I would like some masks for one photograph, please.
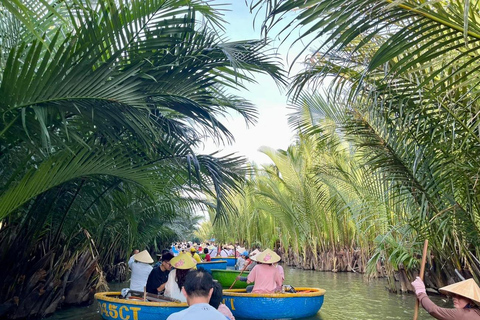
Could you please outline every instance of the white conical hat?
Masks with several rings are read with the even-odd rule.
[[[265,249],[264,251],[260,253],[255,256],[257,262],[270,264],[273,263],[280,261],[280,256],[270,249]]]
[[[480,306],[480,289],[476,283],[473,279],[469,279],[457,283],[440,288],[439,291],[444,294],[455,294],[466,298],[471,300]]]
[[[262,251],[260,251],[257,249],[256,249],[250,253],[250,256],[253,256],[258,254]]]
[[[150,255],[147,250],[144,250],[138,253],[133,256],[135,261],[136,261],[149,264],[154,262],[154,261]]]

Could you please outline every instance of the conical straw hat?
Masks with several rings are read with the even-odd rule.
[[[480,306],[480,289],[473,279],[469,279],[457,283],[440,288],[439,291],[444,294],[453,294],[461,296],[471,300]]]
[[[140,262],[149,264],[154,262],[154,261],[150,255],[147,250],[144,250],[134,255],[134,260]]]
[[[249,254],[252,256],[259,254],[261,251],[260,251],[257,249],[256,249]]]
[[[280,256],[270,249],[267,249],[262,252],[256,255],[256,261],[262,263],[267,263],[269,264],[277,262],[281,259]]]
[[[191,255],[189,254],[179,254],[179,255],[175,257],[170,260],[170,264],[176,269],[190,269],[195,267],[197,263],[193,260]]]

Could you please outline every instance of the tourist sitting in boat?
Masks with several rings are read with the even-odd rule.
[[[168,280],[168,276],[172,267],[170,261],[175,257],[169,252],[162,254],[161,263],[159,267],[153,269],[148,277],[146,288],[146,292],[154,294],[163,294],[167,280]]]
[[[470,279],[440,288],[439,291],[444,294],[451,296],[453,299],[454,308],[442,308],[438,306],[430,300],[426,293],[425,285],[421,279],[418,276],[412,284],[418,299],[423,308],[432,316],[437,319],[444,320],[456,320],[460,319],[469,320],[480,320],[480,309],[476,306],[480,304],[480,289],[473,279]]]
[[[277,263],[279,262],[277,262],[273,264],[278,270],[281,276],[282,280],[282,285],[281,285],[278,287],[277,287],[276,291],[282,291],[283,288],[282,288],[285,277],[284,276],[284,270],[282,266]]]
[[[248,259],[248,251],[244,251],[239,257],[237,260],[235,267],[236,270],[243,270],[247,267],[247,263],[249,263],[251,260]],[[249,262],[247,262],[248,260]]]
[[[273,293],[277,291],[277,288],[281,287],[283,283],[281,275],[278,268],[272,265],[280,260],[280,256],[270,249],[266,249],[266,250],[258,254],[255,258],[257,265],[252,269],[247,277],[242,277],[238,276],[236,280],[245,281],[249,284],[254,282],[254,286],[247,286],[247,292],[258,293]]]
[[[224,245],[222,248],[221,253],[220,251],[220,256],[223,257],[228,257],[229,255],[229,249],[227,245]]]
[[[186,277],[187,275],[196,265],[190,254],[184,253],[171,259],[170,262],[174,270],[170,271],[167,282],[165,286],[164,296],[176,299],[182,302],[186,302],[187,301],[185,296],[182,292],[182,287],[184,286]]]
[[[257,264],[256,259],[256,255],[261,252],[257,249],[256,249],[249,254],[249,258],[247,260],[247,271],[251,271],[256,265]]]
[[[129,266],[131,270],[130,290],[141,291],[143,292],[147,282],[148,277],[153,268],[151,265],[154,261],[150,255],[147,250],[143,250],[143,251],[136,254],[132,257],[134,258],[129,261]]]
[[[225,304],[221,303],[223,299],[223,290],[222,286],[219,282],[215,281],[214,282],[213,292],[210,299],[209,304],[216,309],[230,320],[235,320],[235,318],[230,310]]]
[[[197,263],[202,262],[202,260],[198,254],[196,249],[194,248],[196,247],[191,247],[190,251],[191,255],[196,262]]]
[[[203,251],[205,255],[204,261],[208,262],[211,261],[211,257],[209,253],[209,249],[208,248],[204,248]]]
[[[213,292],[214,282],[212,276],[207,271],[201,270],[194,270],[187,274],[184,285],[182,289],[183,294],[185,295],[186,301],[189,306],[188,308],[179,312],[171,314],[166,320],[200,320],[204,319],[213,320],[226,320],[225,316],[209,304],[209,302]]]

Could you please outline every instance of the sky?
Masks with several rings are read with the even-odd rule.
[[[201,152],[210,153],[221,150],[221,155],[233,153],[247,157],[251,161],[259,165],[273,162],[257,149],[265,145],[274,149],[286,149],[293,142],[294,132],[289,128],[287,119],[292,110],[288,110],[285,88],[281,91],[269,76],[255,74],[256,84],[247,84],[247,90],[236,91],[235,94],[248,100],[256,106],[258,111],[258,119],[255,125],[251,125],[247,128],[245,121],[239,115],[232,115],[223,122],[235,137],[235,141],[232,145],[218,146],[211,141],[206,142],[204,148]],[[229,41],[261,39],[260,20],[258,16],[255,29],[253,25],[254,15],[249,13],[249,9],[243,0],[230,0],[233,4],[223,7],[230,10],[226,12],[224,17],[229,23],[226,27],[226,35]],[[297,52],[285,43],[280,48],[279,53],[282,57],[283,63],[286,64],[286,59],[292,61]],[[229,0],[216,0],[217,3],[224,3]],[[277,39],[273,44],[278,46],[280,41]],[[299,70],[300,66],[293,69]]]

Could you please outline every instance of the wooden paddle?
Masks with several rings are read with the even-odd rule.
[[[250,264],[252,261],[251,259],[244,267],[241,271],[238,277],[240,277],[246,269]],[[237,280],[236,277],[234,281],[232,284],[229,288],[229,289],[233,289],[232,288],[235,284]]]
[[[180,300],[168,297],[166,297],[162,295],[157,295],[149,293],[145,293],[145,296],[144,296],[144,292],[132,290],[129,290],[130,293],[138,295],[142,295],[150,300],[159,302],[163,301],[174,302],[181,302]]]
[[[424,243],[424,245],[422,257],[420,272],[419,277],[423,282],[427,254],[428,244],[428,240],[426,239]],[[419,305],[419,301],[417,298],[416,300],[414,312],[414,320],[417,320],[418,316]]]

